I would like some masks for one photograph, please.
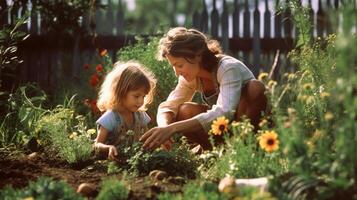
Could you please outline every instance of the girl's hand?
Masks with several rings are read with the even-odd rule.
[[[144,142],[143,147],[146,149],[154,149],[158,147],[166,141],[171,137],[172,133],[168,127],[154,127],[145,133],[140,139],[140,141]]]
[[[109,160],[113,160],[115,161],[117,160],[116,156],[118,155],[116,147],[112,145],[109,145],[108,154],[108,158]]]

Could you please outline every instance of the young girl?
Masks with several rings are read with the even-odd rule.
[[[147,104],[151,102],[153,97],[153,90],[155,87],[156,81],[153,75],[138,63],[132,62],[122,64],[116,63],[113,70],[109,73],[107,75],[102,85],[99,93],[99,97],[97,105],[100,110],[106,112],[96,121],[98,128],[98,134],[94,145],[99,151],[108,155],[108,159],[115,160],[118,154],[116,146],[124,141],[128,141],[132,142],[137,141],[142,133],[147,130],[147,125],[151,119],[144,110]],[[133,130],[135,134],[130,136],[126,134],[128,130]]]

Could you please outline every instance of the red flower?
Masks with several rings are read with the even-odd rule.
[[[90,79],[90,83],[92,87],[96,87],[99,81],[99,77],[98,74],[93,74]]]
[[[100,111],[97,106],[97,99],[96,101],[95,99],[91,101],[91,109],[94,114],[100,114]]]
[[[85,70],[89,69],[90,65],[88,64],[84,64],[83,67]]]
[[[99,72],[103,70],[103,68],[102,64],[98,64],[96,67],[96,71]]]
[[[102,49],[104,50],[101,50],[99,54],[100,54],[101,57],[103,57],[107,55],[108,53],[106,49]]]

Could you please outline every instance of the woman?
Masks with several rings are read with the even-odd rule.
[[[232,57],[222,54],[221,48],[219,44],[216,40],[210,40],[202,33],[194,29],[187,29],[183,27],[178,27],[170,30],[159,42],[159,58],[166,59],[173,68],[179,79],[177,86],[170,94],[167,100],[159,105],[157,117],[158,127],[155,127],[146,132],[140,139],[144,144],[144,148],[153,149],[158,147],[165,142],[167,144],[171,136],[176,133],[182,133],[191,142],[199,143],[204,149],[212,149],[208,133],[210,129],[212,121],[221,116],[224,116],[230,120],[239,120],[241,116],[245,115],[250,119],[252,124],[256,127],[259,122],[262,112],[266,109],[267,100],[264,94],[265,88],[263,84],[255,79],[251,71],[240,61]],[[191,102],[193,95],[199,91],[205,104],[201,105]],[[222,141],[221,137],[215,137],[216,142]]]

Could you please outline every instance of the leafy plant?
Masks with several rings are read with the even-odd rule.
[[[41,177],[35,182],[30,182],[28,186],[23,189],[15,189],[11,187],[5,187],[0,193],[0,199],[8,200],[13,199],[30,199],[49,200],[53,200],[62,199],[66,200],[85,199],[78,195],[68,183],[61,181],[55,181],[51,178],[45,177]]]
[[[0,146],[6,146],[10,144],[14,144],[19,147],[20,147],[29,142],[34,135],[36,123],[41,116],[47,112],[47,110],[43,108],[47,97],[45,93],[34,84],[28,84],[18,88],[14,93],[10,94],[7,100],[6,107],[7,113],[4,117],[0,127]]]
[[[79,115],[76,116],[74,109],[64,107],[59,105],[59,106],[47,114],[42,116],[38,121],[36,125],[36,129],[37,137],[41,145],[45,146],[49,146],[53,148],[58,151],[60,156],[66,160],[66,161],[74,166],[78,164],[84,163],[90,159],[92,152],[92,135],[96,132],[85,130],[86,128],[83,116]]]
[[[114,178],[113,178],[102,181],[101,189],[96,199],[99,200],[116,199],[121,200],[125,200],[127,199],[129,195],[129,191],[123,182]]]

